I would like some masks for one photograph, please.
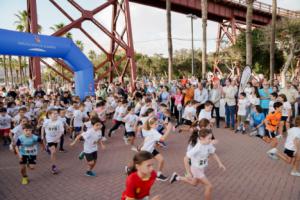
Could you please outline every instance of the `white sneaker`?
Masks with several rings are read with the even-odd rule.
[[[128,142],[128,138],[124,137],[123,137],[125,144],[128,145],[129,143]]]
[[[282,137],[282,135],[280,134],[276,136],[277,139],[281,139]]]
[[[293,170],[290,174],[290,175],[300,177],[300,172],[294,171]]]
[[[256,136],[257,135],[257,131],[255,129],[254,131],[250,132],[249,136]]]
[[[108,138],[104,137],[102,139],[103,142],[107,141],[107,139]]]
[[[278,160],[279,159],[276,154],[278,150],[275,148],[270,149],[267,153],[268,157],[272,159],[273,160]]]
[[[131,150],[135,152],[138,152],[138,149],[135,147],[131,147]]]
[[[276,154],[278,150],[275,148],[270,149],[268,152],[267,150],[267,154]]]

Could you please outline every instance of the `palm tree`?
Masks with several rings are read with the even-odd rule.
[[[246,1],[247,5],[246,22],[246,65],[248,65],[252,66],[252,26],[253,8],[253,4],[254,0],[248,0]]]
[[[271,31],[270,52],[270,82],[272,83],[274,75],[275,57],[275,36],[276,24],[276,20],[277,0],[272,0],[272,18]]]
[[[167,29],[168,47],[168,79],[169,83],[170,83],[172,79],[173,67],[173,53],[172,36],[171,19],[171,0],[166,0],[166,6],[167,24]]]
[[[207,56],[207,39],[206,35],[207,31],[207,0],[201,0],[201,4],[202,20],[202,53],[202,79],[205,79],[206,70]]]
[[[4,67],[4,81],[6,86],[7,86],[8,80],[7,68],[6,63],[6,57],[7,56],[3,55],[2,60],[1,58],[3,69]]]
[[[62,21],[61,23],[56,24],[49,28],[55,32],[63,28],[65,25]],[[73,37],[72,33],[68,32],[63,35],[61,35],[67,37],[65,38],[73,39]]]
[[[82,52],[84,48],[84,45],[82,41],[80,40],[76,40],[75,43]]]
[[[12,64],[12,57],[13,56],[9,55],[9,67],[11,79],[11,84],[14,85],[13,69]]]

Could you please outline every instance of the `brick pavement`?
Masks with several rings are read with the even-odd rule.
[[[133,153],[128,146],[124,145],[121,134],[123,131],[122,127],[107,143],[107,149],[99,152],[99,159],[95,170],[98,176],[94,178],[84,176],[85,168],[85,163],[77,159],[78,154],[82,148],[82,144],[77,144],[73,149],[66,145],[67,153],[58,153],[58,166],[61,171],[58,175],[52,175],[49,170],[50,166],[49,156],[45,153],[41,152],[38,157],[38,163],[34,172],[29,172],[30,183],[24,186],[20,184],[20,175],[16,157],[1,146],[0,149],[0,200],[14,200],[18,199],[27,200],[37,199],[46,200],[90,200],[94,199],[103,200],[118,200],[124,188],[125,181],[124,166],[131,160]],[[209,164],[206,174],[213,184],[213,199],[220,200],[300,200],[300,178],[293,177],[289,175],[290,167],[281,161],[273,161],[267,158],[265,153],[268,149],[267,145],[257,138],[251,138],[246,135],[237,135],[225,129],[215,129],[215,135],[220,143],[216,145],[217,153],[224,163],[227,168],[225,172],[219,169],[215,161],[211,160]],[[187,144],[188,134],[172,134],[169,139],[167,150],[160,150],[166,159],[165,174],[170,175],[175,171],[181,174],[184,172],[183,159]],[[161,194],[162,200],[196,200],[203,199],[203,188],[200,186],[195,187],[178,182],[172,185],[156,181],[151,194]],[[67,144],[71,141],[66,139]]]

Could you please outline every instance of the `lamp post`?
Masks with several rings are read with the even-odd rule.
[[[192,77],[194,74],[194,41],[193,26],[193,20],[197,19],[197,16],[192,14],[188,14],[187,17],[191,19],[191,33],[192,41],[191,39],[192,53]]]

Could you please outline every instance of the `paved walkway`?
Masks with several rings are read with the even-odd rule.
[[[120,199],[121,194],[124,189],[125,180],[124,167],[131,159],[133,155],[129,147],[124,145],[121,134],[122,128],[107,143],[107,149],[99,152],[99,159],[95,170],[98,176],[94,178],[84,176],[85,168],[85,163],[76,158],[82,147],[81,143],[72,149],[66,144],[67,153],[58,153],[58,166],[61,171],[57,176],[50,173],[50,164],[49,157],[46,153],[41,152],[38,157],[38,163],[35,171],[28,173],[31,180],[30,184],[24,186],[20,184],[20,178],[18,162],[15,156],[1,146],[0,149],[0,200],[14,200],[18,199],[27,200],[37,199],[48,200],[92,200],[96,199],[101,200],[116,200]],[[272,161],[265,154],[269,147],[258,138],[251,138],[246,135],[237,135],[226,129],[216,129],[215,134],[220,143],[216,145],[218,155],[222,160],[227,168],[225,172],[219,169],[215,161],[211,160],[206,174],[213,184],[214,188],[213,193],[213,199],[218,200],[300,200],[300,178],[293,177],[289,175],[290,167],[281,161]],[[170,175],[175,171],[181,174],[184,174],[183,157],[187,146],[188,134],[171,134],[168,144],[167,150],[160,150],[166,159],[165,174]],[[152,190],[152,194],[161,194],[163,200],[196,200],[203,199],[203,188],[200,186],[195,187],[181,183],[168,184],[157,181]],[[68,145],[70,141],[66,139]]]

